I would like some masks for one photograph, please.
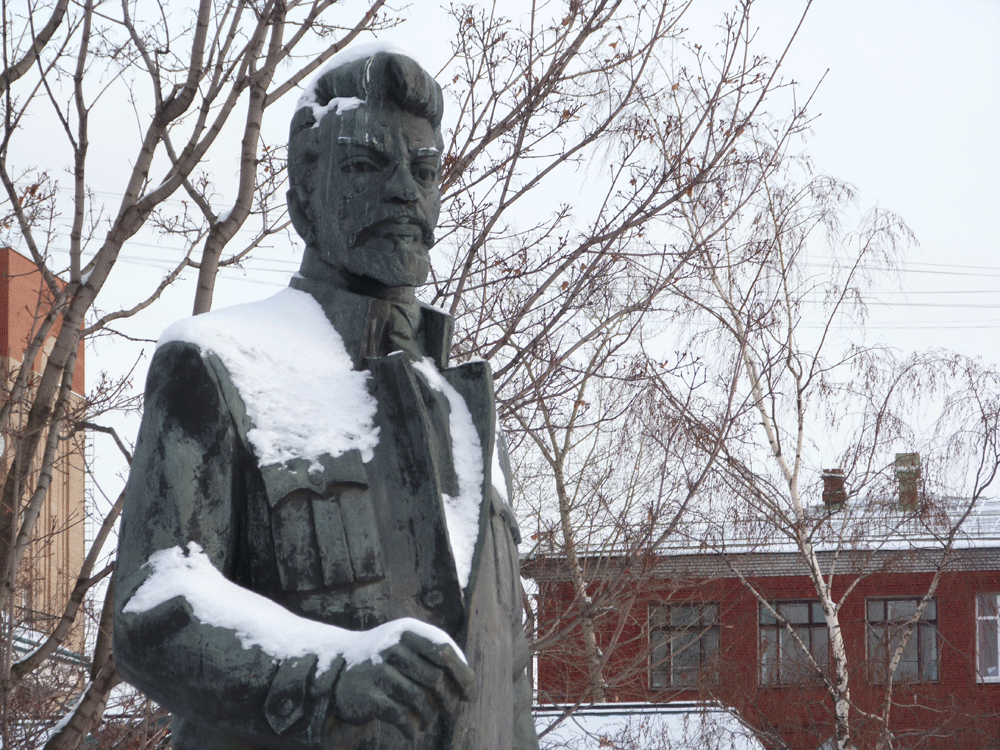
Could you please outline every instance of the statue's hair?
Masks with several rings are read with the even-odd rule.
[[[370,56],[354,60],[325,71],[313,83],[309,102],[298,109],[292,119],[290,139],[294,140],[296,133],[317,123],[311,105],[327,106],[333,98],[357,98],[369,104],[385,101],[392,102],[405,111],[428,120],[436,130],[440,127],[443,110],[443,96],[440,86],[416,61],[402,54],[390,52],[379,52]]]
[[[440,146],[441,142],[440,126],[443,112],[443,95],[439,83],[412,58],[395,52],[378,52],[372,55],[351,61],[325,71],[313,82],[311,92],[302,100],[292,119],[288,150],[288,170],[290,190],[296,192],[304,206],[308,205],[308,196],[312,192],[315,167],[319,154],[318,131],[314,107],[326,107],[334,98],[358,98],[370,106],[382,102],[391,102],[403,110],[428,121],[434,129]]]

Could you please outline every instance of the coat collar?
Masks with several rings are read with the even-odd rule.
[[[411,305],[391,303],[354,293],[326,282],[295,275],[291,280],[290,287],[308,293],[319,303],[332,326],[340,335],[356,369],[366,369],[365,360],[372,356],[379,356],[376,343],[381,337],[381,330],[384,325],[386,306],[391,304],[396,311],[409,320],[415,330],[414,341],[417,350],[431,359],[439,369],[447,369],[455,320],[443,311],[420,302]]]

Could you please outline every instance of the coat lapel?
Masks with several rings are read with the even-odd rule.
[[[485,538],[492,511],[492,459],[495,442],[495,402],[492,377],[488,364],[483,361],[475,361],[442,371],[443,377],[460,395],[468,407],[480,441],[483,472],[479,518],[479,529],[473,557],[470,577],[466,589],[466,602],[471,599],[480,570]]]

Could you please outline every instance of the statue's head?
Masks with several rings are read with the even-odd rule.
[[[412,59],[403,54],[381,51],[326,68],[300,100],[292,122],[289,145],[289,175],[288,208],[294,227],[307,244],[303,268],[333,269],[336,273],[390,287],[413,287],[425,282],[429,268],[429,253],[440,208],[439,181],[443,144],[440,128],[444,100],[438,83]]]

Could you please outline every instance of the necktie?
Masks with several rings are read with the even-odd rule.
[[[371,357],[385,356],[396,351],[403,351],[416,360],[422,359],[424,355],[416,340],[419,323],[419,310],[416,305],[397,303],[380,300],[372,300],[369,305],[366,324],[365,349],[364,356]]]

